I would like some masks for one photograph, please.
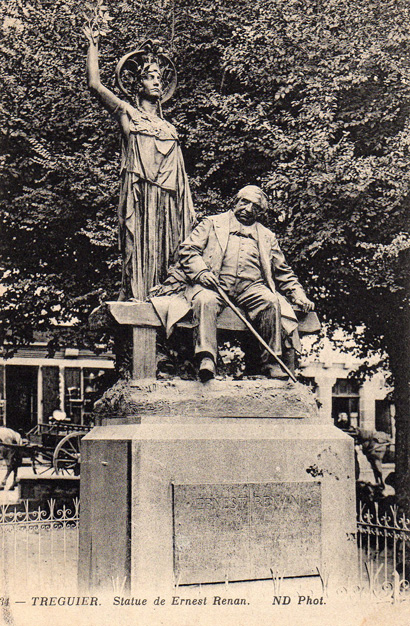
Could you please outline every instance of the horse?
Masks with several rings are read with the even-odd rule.
[[[384,491],[385,485],[382,472],[382,461],[388,447],[392,442],[390,436],[383,432],[368,430],[361,428],[350,426],[345,418],[341,417],[346,414],[340,414],[337,425],[340,428],[354,439],[356,445],[361,447],[362,452],[368,461],[372,469],[376,484]],[[358,460],[356,448],[355,451],[355,476],[357,482],[360,476],[360,466]]]
[[[382,461],[388,446],[391,442],[390,438],[386,433],[377,431],[372,431],[359,428],[354,428],[354,436],[358,445],[360,445],[363,453],[367,459],[372,469],[376,483],[383,490],[385,486],[382,473]]]
[[[14,479],[10,489],[13,490],[17,484],[17,476],[18,468],[22,465],[23,453],[21,447],[24,443],[24,441],[19,433],[9,428],[1,426],[0,429],[0,460],[5,460],[7,471],[3,480],[0,484],[0,490],[4,490],[8,479],[11,473],[14,473]]]

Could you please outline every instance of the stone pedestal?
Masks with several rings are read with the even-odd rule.
[[[80,551],[80,582],[82,591],[125,589],[133,593],[142,587],[166,588],[178,584],[267,579],[274,573],[284,576],[332,575],[344,581],[355,572],[355,512],[353,444],[352,439],[333,426],[322,423],[312,396],[303,385],[260,379],[252,381],[211,381],[205,385],[180,381],[135,384],[116,388],[106,402],[107,416],[82,441]],[[124,417],[110,417],[109,404],[115,413]]]

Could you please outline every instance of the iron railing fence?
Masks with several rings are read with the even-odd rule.
[[[359,559],[358,567],[359,571],[359,590],[365,589],[378,600],[388,600],[395,602],[410,599],[410,521],[395,505],[383,508],[376,502],[371,505],[360,503],[357,520],[358,553]]]
[[[0,547],[1,551],[0,596],[20,595],[23,589],[25,594],[44,595],[61,591],[75,595],[77,591],[77,576],[79,533],[80,502],[75,498],[71,505],[56,506],[56,501],[51,499],[45,508],[30,510],[29,501],[25,501],[23,510],[16,510],[14,505],[0,504]],[[393,506],[385,510],[376,503],[372,506],[360,504],[357,521],[358,565],[358,582],[349,581],[345,588],[336,591],[355,597],[360,596],[386,602],[410,601],[410,521]],[[333,592],[326,583],[326,578],[318,569],[324,593],[330,596]]]
[[[30,509],[30,501],[24,501],[22,510],[7,504],[0,505],[0,546],[1,550],[0,595],[8,597],[21,595],[22,591],[26,594],[38,595],[39,589],[43,595],[61,590],[76,592],[79,534],[78,530],[79,514],[79,499],[74,499],[71,505],[56,506],[56,500],[50,499],[46,508]]]

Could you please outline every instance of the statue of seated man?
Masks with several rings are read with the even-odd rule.
[[[274,234],[258,221],[258,214],[268,208],[268,202],[265,193],[257,186],[247,185],[237,193],[234,209],[207,217],[196,227],[180,246],[178,266],[170,270],[169,276],[159,292],[163,296],[179,292],[179,305],[164,297],[154,297],[150,299],[165,326],[171,326],[191,308],[195,326],[195,355],[199,363],[199,379],[204,382],[215,376],[217,356],[217,317],[226,304],[216,289],[221,288],[234,304],[242,309],[255,328],[276,355],[282,355],[282,338],[289,347],[301,348],[297,330],[298,322],[291,303],[306,312],[313,311],[314,305],[307,297],[296,276],[287,263]],[[273,362],[273,358],[265,348],[261,356],[261,372],[269,377],[288,377],[281,368]]]

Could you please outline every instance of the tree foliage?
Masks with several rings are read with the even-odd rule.
[[[260,183],[270,195],[271,208],[263,219],[278,232],[283,247],[324,320],[351,330],[362,324],[366,331],[359,336],[364,347],[383,348],[388,353],[396,384],[400,438],[399,452],[405,460],[401,470],[410,478],[408,452],[410,448],[408,383],[410,366],[404,347],[409,339],[408,308],[409,245],[407,216],[409,203],[410,130],[409,5],[403,0],[234,0],[107,0],[111,31],[101,42],[102,81],[114,90],[114,67],[119,58],[148,36],[163,36],[174,54],[179,73],[179,90],[164,115],[178,127],[197,212],[201,215],[224,210],[233,193],[244,183]],[[118,133],[115,125],[89,96],[85,81],[86,42],[82,35],[84,3],[77,0],[2,0],[1,82],[1,139],[0,164],[3,183],[0,197],[2,229],[1,252],[7,290],[3,295],[2,334],[17,342],[30,340],[32,330],[51,327],[50,319],[76,319],[77,340],[85,342],[84,325],[90,309],[100,297],[116,297],[121,268],[116,247],[116,207],[118,187]]]

